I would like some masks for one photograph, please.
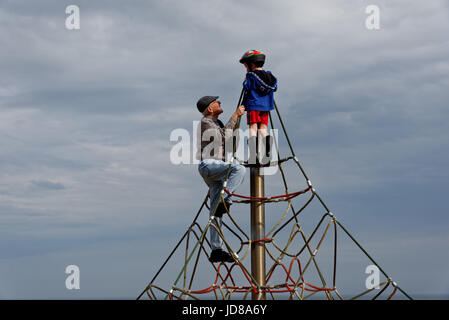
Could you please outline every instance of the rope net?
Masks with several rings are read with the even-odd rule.
[[[234,204],[232,212],[227,211],[220,224],[215,216],[209,216],[209,193],[205,197],[191,224],[153,278],[138,297],[153,300],[163,299],[178,300],[218,299],[222,300],[237,299],[250,299],[252,294],[262,294],[267,299],[323,299],[332,300],[355,299],[373,299],[412,298],[393,281],[348,231],[328,208],[311,183],[295,154],[283,122],[275,102],[275,109],[285,137],[289,146],[291,155],[282,159],[275,139],[274,144],[278,159],[277,163],[284,191],[283,194],[266,197],[253,197],[229,192],[224,186],[220,201],[223,201],[223,192],[231,194]],[[382,277],[377,285],[367,286],[365,280],[367,273],[352,282],[357,283],[361,291],[347,294],[337,281],[341,274],[338,267],[350,273],[354,271],[340,258],[341,247],[349,252],[349,260],[354,260],[354,256],[361,254],[368,263],[375,266]],[[242,217],[247,217],[248,205],[254,202],[263,203],[267,206],[284,206],[279,211],[266,213],[268,231],[262,239],[254,240],[245,232],[249,227]],[[209,228],[214,228],[222,239],[226,249],[234,258],[234,263],[209,263],[211,247],[208,237]],[[266,258],[266,268],[265,285],[259,284],[251,274],[251,246],[255,244],[263,244]],[[304,179],[303,186],[299,191],[290,192],[284,165],[292,161],[297,170],[301,172]],[[342,246],[341,233],[352,246]],[[164,280],[159,278],[163,270],[170,274]],[[242,206],[241,215],[233,209]],[[158,284],[157,280],[161,280],[165,285]],[[273,128],[273,121],[270,114],[271,127]],[[235,156],[235,145],[233,159],[239,161]],[[229,168],[224,185],[225,187],[229,172]],[[355,278],[354,273],[348,277]]]

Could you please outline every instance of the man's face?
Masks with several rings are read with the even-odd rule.
[[[216,116],[217,116],[222,113],[223,113],[223,111],[221,107],[221,102],[218,100],[214,100],[216,101],[211,102],[209,106],[211,115]]]

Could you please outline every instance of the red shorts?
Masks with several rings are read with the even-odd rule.
[[[247,111],[247,124],[260,123],[264,124],[268,126],[269,112],[267,111],[258,111],[250,110],[252,111]]]

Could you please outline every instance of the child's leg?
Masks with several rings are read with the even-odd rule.
[[[256,115],[254,111],[247,111],[247,125],[248,123],[250,137],[255,136],[257,136],[257,132],[258,128],[257,124],[254,120],[254,117],[257,117],[257,113]]]
[[[247,111],[247,122],[249,129],[248,145],[249,149],[248,163],[253,164],[257,163],[257,144],[258,126],[257,122],[254,121],[254,117],[257,117],[257,113],[253,111]]]
[[[259,126],[261,137],[264,138],[269,135],[268,130],[268,124],[269,116],[269,112],[263,111],[265,112],[260,112],[260,119]]]
[[[258,127],[258,123],[253,123],[249,125],[249,130],[250,136],[257,136]]]
[[[261,138],[263,145],[262,158],[261,162],[264,164],[268,163],[271,159],[271,147],[273,142],[271,137],[268,132],[268,124],[269,114],[268,112],[264,112],[261,116],[261,121],[259,124]]]
[[[268,136],[268,128],[266,124],[260,123],[259,124],[260,133],[263,139],[264,138],[267,136]]]

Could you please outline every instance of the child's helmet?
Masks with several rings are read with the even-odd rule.
[[[250,50],[246,52],[245,52],[239,61],[241,63],[259,63],[263,65],[263,64],[265,61],[265,55],[263,52],[256,50]]]

